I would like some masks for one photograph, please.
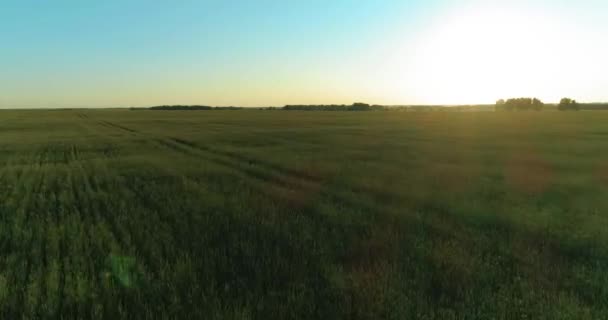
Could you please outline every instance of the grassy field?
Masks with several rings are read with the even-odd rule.
[[[0,111],[0,316],[4,319],[33,318],[62,318],[349,319],[606,319],[608,311],[608,112],[466,113],[227,111],[176,112],[172,111],[66,110],[62,111]]]

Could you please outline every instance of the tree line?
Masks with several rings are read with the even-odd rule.
[[[300,111],[492,111],[491,105],[473,105],[451,106],[430,106],[426,105],[414,106],[392,106],[372,105],[365,103],[358,102],[350,105],[340,105],[336,104],[324,105],[286,105],[283,107],[267,107],[251,108],[231,106],[222,107],[218,106],[214,107],[205,105],[168,105],[156,106],[145,108],[129,108],[132,110],[171,110],[175,111],[182,110],[241,110],[246,109]],[[508,100],[501,99],[496,102],[494,110],[499,111],[527,111],[531,110],[538,111],[544,110],[547,105],[537,98],[513,98]],[[576,100],[569,98],[562,98],[556,108],[561,111],[577,111],[582,109],[589,110],[608,110],[608,104],[604,103],[579,104]],[[550,104],[550,108],[555,108],[556,104]]]
[[[141,109],[139,108],[130,108],[133,110],[175,110],[173,111],[182,110],[234,110],[249,109],[272,110],[286,110],[291,111],[295,110],[308,111],[372,111],[385,110],[387,107],[376,105],[372,105],[364,103],[354,103],[351,105],[287,105],[281,108],[271,107],[254,108],[234,107],[233,106],[227,107],[215,107],[203,105],[171,105],[155,106]]]
[[[558,110],[563,111],[578,111],[581,109],[579,104],[575,100],[568,98],[562,98],[558,106]]]
[[[534,110],[539,111],[544,108],[544,103],[540,100],[536,98],[515,98],[506,100],[501,99],[496,102],[496,111],[517,111]]]
[[[544,109],[545,105],[542,101],[536,98],[514,98],[506,100],[501,99],[496,102],[495,111],[524,111],[531,110],[540,111]],[[562,98],[556,108],[561,111],[577,111],[581,109],[580,104],[576,100],[569,98]]]
[[[366,103],[354,103],[351,105],[287,105],[282,108],[283,110],[294,111],[294,110],[301,111],[376,111],[385,110],[385,107],[377,105],[370,105]]]
[[[242,107],[235,107],[231,106],[227,107],[214,107],[202,105],[165,105],[163,106],[158,106],[150,107],[147,109],[152,110],[239,110],[244,108]]]

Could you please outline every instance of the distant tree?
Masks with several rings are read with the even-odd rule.
[[[187,111],[210,110],[237,110],[244,109],[241,107],[228,106],[226,107],[216,107],[197,105],[175,105],[169,106],[165,105],[167,106],[158,106],[147,108],[150,110],[158,110],[181,111]]]
[[[388,107],[387,107],[380,105],[374,105],[370,106],[370,108],[372,111],[383,111],[388,110]]]
[[[517,98],[505,100],[501,99],[496,102],[496,110],[501,111],[518,111],[535,110],[539,111],[543,109],[545,103],[536,98]]]
[[[365,111],[378,110],[378,107],[375,106],[373,107],[368,104],[364,103],[355,103],[351,105],[287,105],[283,107],[283,110],[289,110],[312,111]]]
[[[537,98],[533,98],[532,101],[532,109],[536,110],[537,111],[541,111],[544,107],[544,103],[538,99]]]
[[[558,106],[558,110],[563,111],[578,111],[580,110],[580,106],[577,102],[577,101],[570,98],[562,98]]]
[[[212,110],[213,108],[214,107],[197,105],[196,106],[182,105],[176,105],[168,106],[170,105],[166,105],[164,106],[159,106],[151,107],[148,109],[153,110],[176,110],[174,111],[180,110],[178,111],[187,110]]]
[[[354,103],[353,105],[349,107],[349,110],[354,111],[367,111],[371,110],[371,108],[369,104],[363,103]]]
[[[498,111],[505,111],[506,103],[504,99],[500,99],[496,101],[495,109]]]

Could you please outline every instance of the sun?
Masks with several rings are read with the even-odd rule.
[[[408,62],[401,64],[397,73],[399,79],[391,80],[397,83],[407,85],[407,95],[422,103],[443,104],[492,103],[500,98],[527,96],[534,96],[546,99],[556,99],[565,88],[560,76],[564,71],[564,61],[572,60],[576,54],[571,48],[564,48],[563,37],[571,36],[572,30],[565,27],[560,19],[547,12],[537,12],[530,8],[508,8],[496,6],[470,6],[462,8],[436,20],[431,27],[419,35],[413,46],[408,44],[409,55]]]

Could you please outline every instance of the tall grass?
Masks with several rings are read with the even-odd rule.
[[[0,312],[3,318],[59,318],[350,319],[602,319],[608,314],[608,216],[608,142],[608,115],[600,112],[560,113],[375,113],[240,111],[188,112],[135,112],[124,110],[66,110],[62,111],[3,111],[0,115]]]

